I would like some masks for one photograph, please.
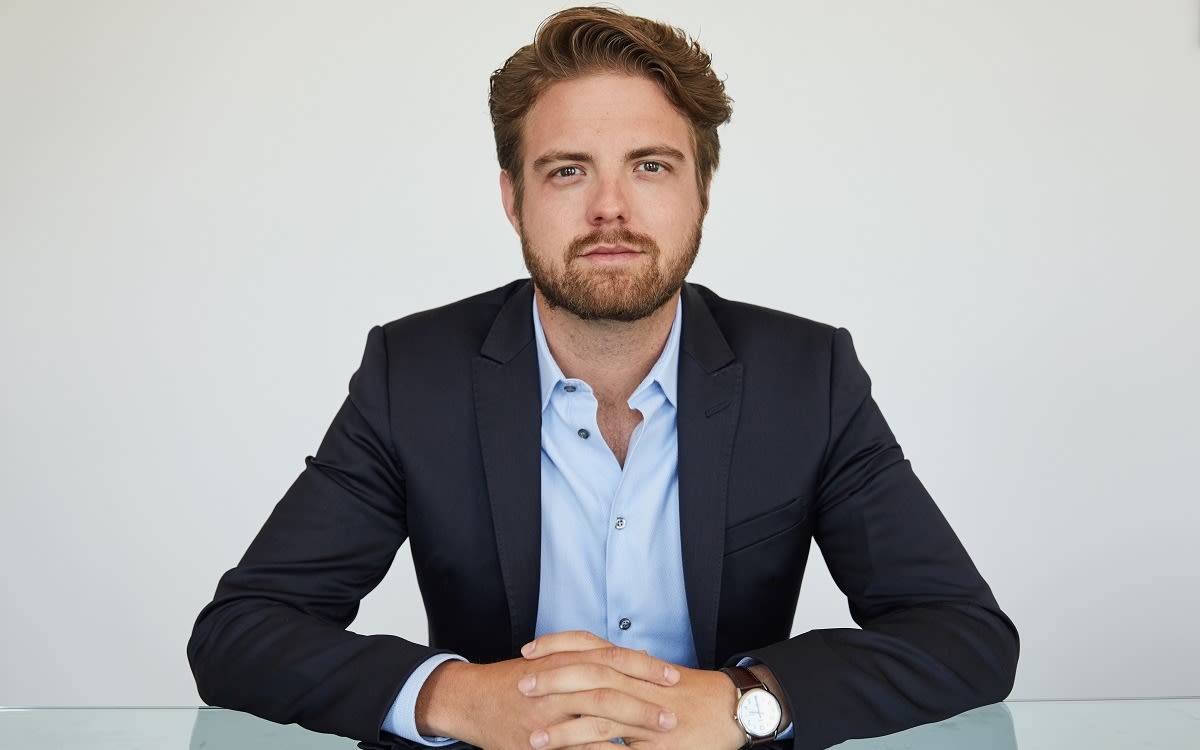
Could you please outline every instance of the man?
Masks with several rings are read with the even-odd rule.
[[[445,743],[451,738],[494,748],[605,747],[614,738],[642,748],[735,748],[785,738],[806,749],[897,730],[1005,698],[1012,685],[1017,655],[1017,634],[905,460],[874,402],[846,331],[724,299],[683,281],[696,256],[712,173],[718,162],[717,127],[730,119],[729,100],[702,50],[677,29],[608,10],[581,8],[555,14],[492,78],[491,98],[504,204],[533,279],[373,329],[346,401],[318,450],[197,621],[188,654],[205,701],[372,742]],[[343,630],[409,538],[430,627],[430,646]],[[814,631],[788,638],[810,542],[816,538],[861,630]]]

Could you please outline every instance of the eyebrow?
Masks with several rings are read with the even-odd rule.
[[[532,169],[536,172],[556,162],[575,162],[590,163],[594,161],[591,154],[585,152],[551,151],[540,156],[532,163]],[[686,157],[679,149],[663,144],[643,147],[631,150],[625,156],[626,162],[655,156],[671,158],[681,162],[686,162]]]
[[[632,161],[654,156],[667,157],[681,162],[685,162],[686,158],[684,154],[676,148],[664,144],[662,145],[654,145],[633,150],[626,154],[626,161]]]
[[[539,156],[533,163],[532,167],[534,171],[539,171],[543,168],[555,162],[569,161],[590,163],[593,160],[590,154],[583,152],[552,151]]]

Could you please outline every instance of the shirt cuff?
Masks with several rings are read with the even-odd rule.
[[[397,696],[382,725],[383,730],[420,744],[433,747],[448,745],[456,741],[452,738],[436,737],[428,737],[420,734],[416,726],[415,711],[417,699],[420,691],[427,679],[438,666],[450,660],[467,661],[460,656],[453,654],[441,653],[431,657],[417,667],[410,675]]]
[[[776,738],[782,740],[793,739],[794,721],[777,734]],[[760,664],[760,661],[751,657],[742,657],[736,666],[743,667],[747,667]],[[776,696],[777,700],[784,700],[783,696]]]

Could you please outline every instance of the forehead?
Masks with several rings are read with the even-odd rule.
[[[658,84],[646,77],[620,74],[596,74],[577,79],[556,82],[543,91],[527,115],[524,125],[524,157],[527,164],[547,150],[583,150],[604,154],[609,149],[619,154],[649,144],[671,145],[691,158],[693,152],[688,121],[667,99]]]

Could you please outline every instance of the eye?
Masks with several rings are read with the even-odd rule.
[[[659,162],[653,161],[649,161],[645,162],[642,162],[637,165],[637,170],[653,174],[656,174],[667,171],[667,166]]]
[[[568,178],[577,176],[581,174],[580,168],[576,166],[565,166],[557,169],[552,172],[550,176]]]

